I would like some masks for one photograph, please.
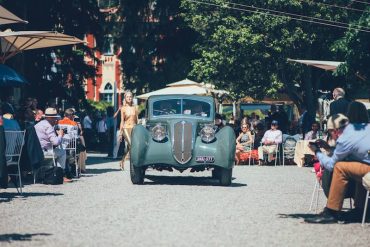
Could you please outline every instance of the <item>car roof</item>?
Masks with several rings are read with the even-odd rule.
[[[150,103],[158,100],[175,99],[190,99],[204,101],[209,103],[213,105],[214,101],[213,97],[209,96],[192,95],[178,94],[172,94],[170,95],[154,95],[149,97],[148,100]]]

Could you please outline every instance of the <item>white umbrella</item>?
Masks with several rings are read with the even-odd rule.
[[[12,13],[0,5],[0,25],[16,23],[28,23],[27,21],[23,20]]]
[[[137,98],[142,99],[147,99],[150,97],[148,96],[157,95],[170,95],[177,94],[196,95],[204,95],[208,94],[208,90],[202,87],[194,85],[191,85],[187,86],[174,86],[168,87],[154,91],[144,94],[137,96]]]
[[[308,65],[308,66],[312,66],[317,67],[322,69],[331,71],[335,71],[339,65],[343,63],[344,62],[331,61],[327,61],[309,60],[300,60],[288,59],[289,62],[295,62]]]
[[[51,47],[69,45],[81,43],[85,42],[75,37],[60,33],[51,31],[21,31],[17,32],[9,31],[5,31],[0,33],[0,52],[1,54],[0,58],[0,62],[4,63],[8,59],[25,50],[44,48]]]

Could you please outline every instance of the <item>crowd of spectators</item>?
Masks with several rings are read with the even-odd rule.
[[[0,125],[2,125],[5,131],[16,131],[25,130],[26,136],[25,148],[23,148],[22,153],[21,164],[22,174],[25,175],[29,172],[34,171],[35,167],[39,168],[44,160],[33,158],[32,162],[27,159],[22,158],[28,156],[22,154],[27,152],[26,143],[32,144],[28,148],[34,152],[35,148],[39,147],[40,151],[45,157],[53,155],[55,159],[55,164],[63,170],[64,182],[71,182],[76,173],[74,172],[76,165],[80,174],[86,172],[85,161],[86,163],[86,146],[92,149],[98,146],[98,151],[105,152],[107,148],[108,136],[108,126],[105,115],[95,114],[91,111],[82,113],[77,113],[73,108],[69,108],[64,111],[51,103],[43,107],[39,107],[37,99],[33,98],[28,98],[16,104],[13,96],[7,96],[0,104]],[[78,151],[77,160],[73,160],[70,152],[66,152],[63,142],[73,137],[77,139],[77,149]],[[83,118],[83,123],[80,122],[80,117]],[[36,142],[31,142],[26,139],[34,140]]]

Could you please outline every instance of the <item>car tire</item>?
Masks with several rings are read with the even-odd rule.
[[[220,168],[219,177],[220,181],[220,185],[223,186],[230,186],[232,182],[232,171],[233,169]]]
[[[135,167],[131,161],[130,164],[130,174],[131,180],[133,184],[143,184],[144,182],[145,173],[145,169],[141,167]]]

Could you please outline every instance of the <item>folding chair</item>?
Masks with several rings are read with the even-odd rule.
[[[365,200],[364,210],[362,220],[362,227],[365,226],[365,222],[367,209],[368,205],[368,201],[370,197],[370,173],[369,171],[362,179],[362,181],[364,186],[367,191],[366,197]]]
[[[310,202],[309,212],[312,212],[313,210],[313,204],[316,197],[316,205],[314,209],[315,213],[317,213],[319,201],[320,193],[320,191],[324,191],[321,184],[321,178],[317,178],[315,174],[315,183],[311,198],[311,204]],[[352,209],[352,198],[349,197],[350,201],[350,209]],[[322,168],[320,166],[320,171],[318,172],[322,172]]]
[[[79,167],[78,165],[77,146],[77,142],[78,136],[73,135],[69,135],[68,138],[63,138],[62,143],[62,145],[63,149],[70,152],[70,156],[72,153],[72,157],[73,156],[76,168],[75,171],[76,177],[80,177]]]
[[[290,137],[286,138],[282,145],[283,165],[284,167],[285,165],[285,159],[294,159],[295,150],[296,140],[293,138],[288,138]]]
[[[280,166],[282,164],[281,157],[282,159],[281,155],[283,151],[282,150],[282,144],[280,143],[281,144],[276,144],[276,147],[273,153],[271,154],[275,156],[275,166],[277,166],[277,161],[279,158],[279,162]],[[263,156],[264,161],[266,161],[266,154],[264,151]],[[263,145],[261,141],[261,146]],[[267,155],[269,155],[268,153]]]
[[[16,181],[14,181],[14,183],[18,192],[18,193],[22,194],[22,180],[20,166],[20,160],[23,147],[24,143],[25,133],[25,131],[5,131],[6,147],[5,155],[6,157],[7,166],[9,166],[16,165],[18,170],[17,173],[10,173],[7,175],[17,177],[19,178],[19,190]]]
[[[241,160],[239,160],[243,163],[248,159],[248,163],[250,167],[251,163],[251,158],[254,145],[254,143],[255,135],[252,135],[252,142],[246,146],[249,148],[247,151],[243,151],[239,154],[248,153],[249,157],[248,155],[248,158],[242,159],[241,157],[243,156],[240,155]],[[253,162],[254,164],[254,159]]]

